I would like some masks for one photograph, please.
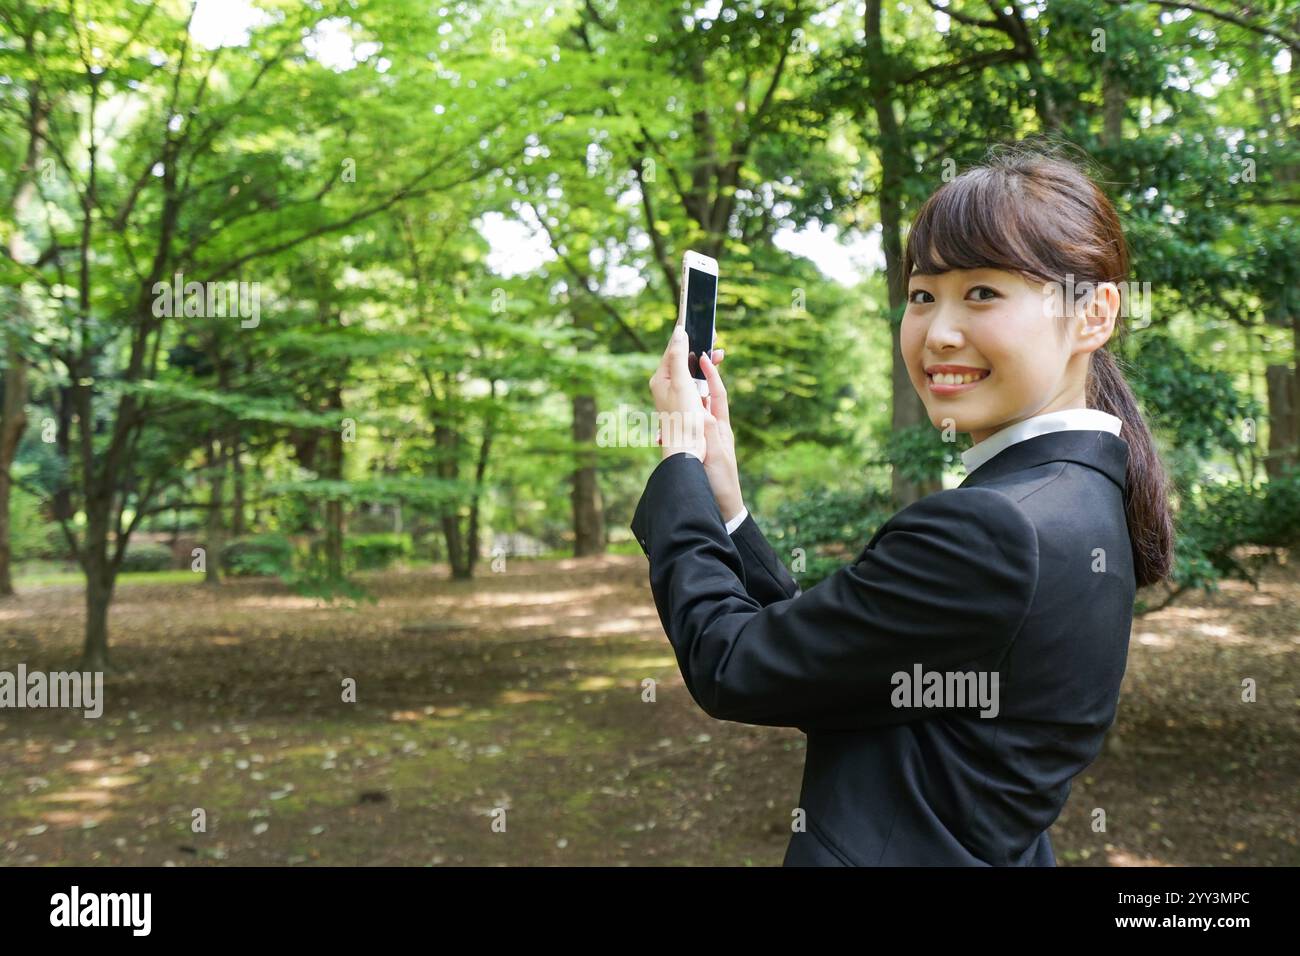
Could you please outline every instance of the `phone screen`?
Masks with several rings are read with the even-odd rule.
[[[702,381],[705,377],[699,365],[699,356],[712,348],[714,334],[717,276],[690,267],[688,271],[685,323],[690,351],[688,362],[691,376]]]

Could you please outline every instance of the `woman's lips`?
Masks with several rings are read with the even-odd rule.
[[[934,376],[927,374],[927,382],[929,390],[937,396],[949,396],[959,394],[977,387],[991,376],[993,370],[988,370],[982,377],[970,382],[959,384],[941,384],[934,381]]]

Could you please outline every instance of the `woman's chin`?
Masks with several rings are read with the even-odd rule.
[[[960,409],[946,408],[944,402],[936,402],[926,407],[932,426],[941,431],[963,433],[981,432],[996,428],[991,416],[978,409],[970,408]]]
[[[938,430],[943,431],[948,430],[963,433],[969,431],[969,427],[965,422],[965,416],[957,417],[948,412],[937,410],[932,413],[930,417],[933,426]]]

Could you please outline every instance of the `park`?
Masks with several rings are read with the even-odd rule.
[[[1095,760],[1078,774],[1049,832],[1058,867],[1293,866],[1300,864],[1300,561],[1300,227],[1300,120],[1293,67],[1300,36],[1293,5],[1070,0],[893,4],[798,0],[285,3],[278,0],[9,0],[0,11],[0,858],[3,866],[781,866],[797,812],[809,738],[796,728],[711,719],[688,686],[650,585],[667,573],[629,526],[661,457],[652,382],[682,304],[685,253],[716,261],[716,339],[747,523],[689,494],[672,502],[715,537],[679,548],[738,568],[762,529],[776,586],[746,610],[823,593],[899,511],[961,488],[974,441],[940,393],[999,388],[1004,377],[928,379],[907,356],[908,330],[961,316],[972,342],[998,313],[978,295],[944,307],[908,292],[908,238],[927,200],[1009,149],[1032,147],[1084,170],[1116,211],[1131,259],[1115,330],[1104,346],[1133,392],[1121,439],[1149,427],[1152,455],[1130,479],[1166,475],[1172,558],[1162,580],[1136,589],[1117,715]],[[1094,305],[1105,277],[1070,273],[1042,299],[1048,314]],[[1128,560],[1082,535],[1079,573],[1123,577]],[[1017,685],[994,672],[988,724],[1003,718]],[[914,720],[941,719],[923,699],[918,662]],[[664,436],[671,447],[692,435],[691,417]],[[949,240],[948,253],[974,256],[988,246]],[[1079,497],[1075,518],[1104,510]],[[1043,539],[1042,566],[1063,549]]]

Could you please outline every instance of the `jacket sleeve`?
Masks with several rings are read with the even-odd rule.
[[[762,608],[775,601],[798,596],[802,590],[778,556],[750,514],[732,534],[742,563],[743,581],[746,591]]]
[[[649,559],[651,591],[688,689],[701,708],[717,719],[762,725],[851,730],[930,717],[936,711],[895,707],[895,673],[993,670],[998,666],[1029,612],[1037,582],[1038,544],[1035,528],[1017,504],[993,489],[975,487],[944,490],[916,502],[891,518],[852,565],[845,566],[807,591],[763,605],[743,587],[744,561],[724,527],[701,462],[685,452],[662,460],[649,479],[632,526]]]

